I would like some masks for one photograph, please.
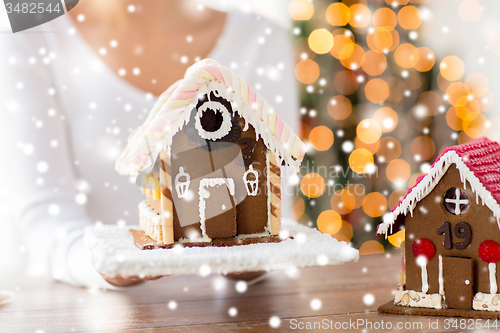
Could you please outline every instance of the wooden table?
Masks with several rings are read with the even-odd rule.
[[[441,332],[464,331],[459,329],[444,329],[446,318],[378,314],[377,307],[391,299],[396,286],[401,257],[397,251],[389,254],[361,256],[359,262],[338,266],[330,266],[268,273],[265,280],[248,287],[244,293],[237,292],[235,282],[218,276],[202,277],[193,276],[167,277],[120,291],[95,291],[77,288],[45,279],[16,276],[0,277],[0,289],[16,291],[13,302],[0,307],[0,332],[33,332],[40,330],[47,332],[100,332],[104,331],[137,332],[158,332],[162,331],[185,332],[254,331],[260,332],[289,330],[317,322],[326,323],[331,331],[362,331],[368,327],[364,332],[420,332],[424,331]],[[281,325],[276,329],[269,326],[269,320],[274,315],[281,319]],[[313,309],[310,302],[318,298],[322,304],[320,309]],[[439,329],[429,330],[429,321],[435,323],[438,319]],[[231,307],[237,308],[237,315],[233,317],[227,313]],[[364,299],[370,301],[369,293],[375,298],[373,304],[365,304]],[[398,324],[415,328],[396,330]],[[388,323],[392,324],[392,329],[387,328]]]

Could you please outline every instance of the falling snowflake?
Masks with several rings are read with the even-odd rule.
[[[82,193],[78,193],[75,197],[75,202],[80,205],[84,205],[87,201],[87,197],[86,194]]]
[[[60,206],[56,204],[51,204],[48,208],[48,210],[49,214],[55,216],[59,214],[60,212]]]
[[[170,310],[174,310],[177,309],[177,305],[178,306],[176,301],[173,300],[168,303],[168,307]]]
[[[311,309],[316,311],[321,309],[322,305],[322,301],[320,299],[316,298],[311,300],[310,305]]]
[[[49,168],[49,167],[48,163],[44,161],[41,161],[37,163],[36,168],[38,172],[43,173],[47,172]]]
[[[201,277],[205,277],[211,274],[211,269],[209,265],[205,264],[204,264],[200,266],[199,270],[199,274]]]
[[[363,303],[368,306],[374,304],[375,300],[374,294],[368,293],[363,296]]]
[[[237,308],[233,307],[232,307],[230,308],[229,308],[228,312],[229,316],[234,317],[238,314],[238,312]]]
[[[235,286],[236,291],[240,293],[243,293],[247,291],[248,286],[246,282],[244,281],[238,281]]]
[[[273,328],[277,328],[279,327],[281,323],[281,319],[277,316],[271,316],[269,320],[269,325]]]

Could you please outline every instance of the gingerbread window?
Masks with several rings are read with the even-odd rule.
[[[466,213],[470,207],[470,203],[467,194],[463,190],[453,187],[446,192],[444,196],[444,206],[448,212],[454,215],[461,215]]]
[[[218,101],[207,101],[199,107],[197,112],[195,126],[199,133],[204,139],[215,140],[221,139],[231,131],[232,126],[231,115],[227,107]]]

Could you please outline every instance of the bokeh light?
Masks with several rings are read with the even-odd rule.
[[[372,19],[374,28],[384,28],[388,30],[391,30],[395,28],[397,24],[397,17],[393,10],[389,8],[378,8],[374,13]]]
[[[317,220],[317,225],[319,230],[324,233],[332,235],[337,233],[341,229],[342,225],[342,219],[340,215],[336,211],[332,210],[324,210],[319,216]]]
[[[305,210],[305,203],[303,199],[299,196],[297,195],[293,197],[292,202],[292,218],[296,220],[298,220],[304,214]]]
[[[367,194],[363,200],[362,204],[362,208],[365,213],[366,214],[371,217],[377,217],[381,216],[386,212],[387,208],[387,200],[385,196],[381,193],[377,192],[372,192]]]
[[[365,191],[364,187],[358,184],[350,184],[345,187],[341,194],[341,199],[344,206],[351,210],[361,207],[363,200],[365,196]]]
[[[292,0],[289,6],[289,14],[292,19],[300,21],[301,20],[309,20],[314,14],[314,6],[312,2],[307,0]]]
[[[416,47],[411,44],[407,43],[398,46],[394,52],[394,56],[396,63],[400,66],[404,68],[412,68],[413,66],[413,56],[415,55]]]
[[[334,79],[334,87],[340,94],[345,95],[350,95],[354,93],[357,89],[359,85],[355,73],[349,70],[345,70],[337,73]]]
[[[399,201],[403,199],[407,193],[407,190],[405,189],[396,189],[398,190],[394,190],[389,196],[388,201],[388,208],[391,210],[399,204]]]
[[[344,220],[343,219],[341,229],[335,234],[331,236],[339,241],[343,241],[348,242],[352,239],[353,235],[353,229],[350,223]]]
[[[329,53],[334,57],[340,60],[350,56],[348,52],[350,50],[354,51],[354,48],[348,49],[350,48],[344,48],[345,46],[354,44],[355,40],[354,41],[354,36],[349,30],[345,29],[338,29],[331,33],[334,39],[334,43]]]
[[[377,241],[373,240],[369,240],[369,241],[364,242],[359,249],[360,253],[360,255],[380,254],[385,252],[383,245]]]
[[[448,98],[449,103],[454,106],[465,106],[469,101],[472,96],[469,87],[461,82],[453,82],[448,86],[446,90],[446,94]]]
[[[415,69],[421,72],[425,72],[430,71],[434,67],[435,63],[435,56],[433,52],[428,48],[424,47],[420,47],[412,52],[410,59],[412,64]]]
[[[362,4],[355,4],[351,6],[350,5],[349,11],[350,9],[350,15],[349,24],[354,27],[366,27],[371,21],[371,12],[366,5]]]
[[[320,70],[317,63],[310,59],[306,59],[298,62],[295,68],[295,74],[297,79],[302,83],[307,84],[314,83],[318,78],[320,74]]]
[[[401,159],[395,159],[389,163],[386,169],[386,175],[389,180],[393,183],[397,185],[401,185],[405,183],[409,178],[411,174],[411,169],[408,163]]]
[[[382,134],[382,129],[379,123],[373,119],[365,119],[360,122],[357,127],[356,132],[359,139],[365,143],[370,144],[374,143],[379,140]]]
[[[477,72],[468,75],[464,82],[466,86],[470,89],[471,94],[475,97],[479,97],[484,96],[487,92],[489,88],[489,80],[484,74]]]
[[[308,40],[308,44],[311,50],[318,54],[324,54],[329,52],[332,47],[334,43],[333,35],[329,31],[325,29],[316,29],[310,34]]]
[[[369,50],[364,54],[365,60],[363,64],[362,63],[362,68],[368,75],[375,76],[381,75],[387,67],[387,61],[385,55],[381,53],[373,51],[374,50]]]
[[[365,53],[363,48],[357,44],[352,43],[344,46],[341,50],[339,55],[339,59],[341,59],[341,64],[348,69],[355,70],[362,66],[365,61]]]
[[[378,161],[388,163],[398,158],[401,154],[401,146],[398,140],[393,137],[385,137],[380,140],[380,147],[377,152]]]
[[[342,95],[338,95],[332,97],[327,105],[327,109],[329,114],[333,119],[338,120],[342,120],[348,118],[352,111],[352,105],[349,99]]]
[[[324,178],[320,175],[316,173],[309,173],[302,178],[300,184],[300,189],[304,195],[310,198],[316,198],[322,195],[325,190],[325,182]]]
[[[371,167],[372,167],[374,162],[373,156],[367,149],[361,148],[360,149],[356,149],[352,151],[349,157],[349,165],[351,169],[355,172],[359,174],[364,174],[370,171]]]
[[[315,126],[309,134],[309,141],[313,147],[315,149],[319,151],[324,151],[329,149],[332,145],[334,141],[334,136],[332,131],[328,127],[324,126]]]
[[[406,6],[402,7],[398,13],[398,22],[400,26],[404,29],[409,30],[413,30],[418,29],[422,22],[420,11],[417,7],[413,6]]]
[[[384,80],[377,78],[369,80],[366,85],[364,90],[366,96],[368,100],[375,104],[382,103],[389,97],[389,86]]]
[[[481,113],[471,113],[473,112],[467,114],[464,118],[463,123],[463,129],[465,133],[470,137],[474,139],[479,138],[486,133],[488,129],[486,125],[488,119]]]
[[[393,131],[396,127],[398,123],[398,116],[396,112],[391,108],[387,107],[383,107],[378,109],[375,113],[373,117],[374,120],[378,122],[381,127],[381,129],[383,133],[387,133]]]
[[[500,55],[500,31],[496,31],[496,32],[491,33],[487,41],[488,46],[492,53],[496,55]]]
[[[463,0],[460,4],[458,8],[458,13],[461,19],[466,22],[472,22],[479,21],[483,13],[483,10],[481,4],[476,0]]]
[[[380,140],[378,140],[373,143],[366,143],[359,139],[361,138],[357,137],[356,137],[354,141],[354,144],[356,149],[361,148],[363,148],[369,151],[372,155],[376,153],[380,147]]]
[[[401,247],[401,243],[405,240],[405,230],[402,230],[397,232],[392,235],[388,236],[388,240],[391,244],[397,248],[399,248]]]
[[[347,25],[350,19],[350,12],[348,7],[344,4],[340,2],[336,2],[338,3],[333,3],[329,5],[325,13],[327,22],[333,26],[343,26]]]
[[[423,135],[415,138],[412,142],[411,146],[411,150],[415,160],[420,161],[429,160],[434,155],[435,151],[435,143],[429,136]]]
[[[455,56],[447,56],[441,61],[440,66],[440,73],[446,80],[451,81],[455,81],[461,79],[464,73],[465,69],[463,61],[459,57]]]
[[[334,192],[330,199],[330,204],[331,208],[340,214],[343,215],[350,213],[352,209],[347,207],[343,202],[342,199],[342,195],[345,189],[341,189]]]

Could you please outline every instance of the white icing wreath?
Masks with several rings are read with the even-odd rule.
[[[213,140],[217,140],[222,138],[228,134],[232,128],[231,115],[228,109],[221,103],[217,101],[207,101],[199,108],[195,118],[195,126],[200,136],[205,139]],[[207,131],[202,127],[201,122],[201,117],[203,116],[203,112],[205,112],[209,109],[221,113],[223,117],[222,123],[219,129],[213,132]]]

